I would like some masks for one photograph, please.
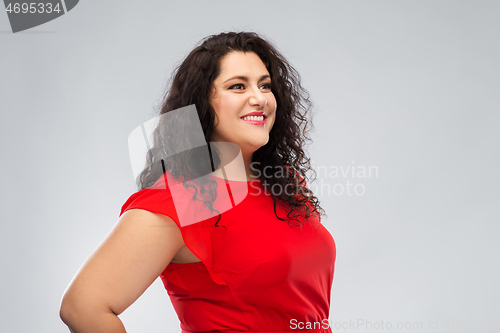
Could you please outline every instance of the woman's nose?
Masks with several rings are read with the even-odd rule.
[[[258,92],[254,92],[250,97],[249,100],[249,104],[253,106],[259,106],[257,107],[262,108],[267,104],[267,100],[264,94],[259,90]]]

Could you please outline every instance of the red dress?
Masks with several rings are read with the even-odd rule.
[[[302,227],[290,227],[287,222],[276,219],[272,197],[265,192],[259,179],[247,182],[226,180],[216,177],[208,176],[217,181],[219,195],[227,187],[235,193],[240,189],[248,190],[248,194],[233,208],[221,213],[221,219],[216,227],[217,216],[195,223],[181,223],[177,212],[180,208],[174,204],[172,186],[161,189],[154,186],[133,194],[122,207],[120,217],[126,210],[137,208],[169,216],[180,228],[185,244],[201,261],[188,264],[170,263],[160,276],[179,318],[183,333],[198,332],[301,332],[322,333],[331,332],[329,321],[330,293],[333,280],[336,251],[334,240],[317,216],[302,220]],[[276,211],[280,217],[286,218],[286,211],[278,202]],[[172,178],[168,172],[163,175],[169,179],[168,185],[172,185]]]

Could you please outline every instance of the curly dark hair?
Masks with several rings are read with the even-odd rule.
[[[307,136],[313,125],[308,120],[312,107],[308,92],[301,86],[299,74],[271,43],[253,32],[229,32],[206,37],[193,49],[182,63],[175,69],[169,82],[170,87],[164,95],[159,115],[163,115],[174,110],[194,104],[202,127],[205,141],[210,143],[215,125],[216,113],[209,101],[212,91],[213,83],[220,73],[222,58],[231,52],[253,52],[258,55],[266,67],[272,79],[271,90],[275,96],[278,108],[274,125],[269,134],[269,142],[254,152],[252,159],[252,168],[259,171],[259,177],[265,191],[271,195],[274,202],[274,212],[277,218],[283,221],[288,221],[289,226],[298,226],[299,216],[307,218],[314,214],[326,215],[317,198],[306,185],[306,179],[315,179],[316,175],[304,150],[304,145],[312,140]],[[160,121],[154,132],[154,144],[148,152],[146,167],[137,180],[138,187],[142,189],[152,186],[166,170],[170,170],[171,175],[176,178],[193,179],[205,175],[218,168],[220,161],[217,155],[212,153],[211,159],[200,158],[201,149],[185,149],[180,147],[194,147],[193,143],[185,140],[197,140],[201,138],[185,138],[181,133],[193,133],[195,121],[169,119]],[[210,205],[215,201],[217,185],[206,188],[203,183],[200,192],[210,199],[204,201]],[[279,201],[288,212],[286,218],[279,217],[275,208]],[[276,194],[272,190],[275,186],[286,190]],[[170,134],[168,144],[164,141],[166,133]],[[195,188],[194,200],[199,196]],[[314,178],[308,177],[307,173],[311,173]]]

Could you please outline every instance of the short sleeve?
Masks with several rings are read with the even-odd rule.
[[[147,188],[135,193],[131,195],[121,208],[120,216],[126,211],[132,209],[143,209],[154,213],[166,215],[172,219],[180,229],[184,242],[189,249],[201,260],[206,267],[210,275],[215,283],[223,285],[227,285],[222,275],[213,269],[213,258],[211,229],[215,226],[212,218],[208,220],[183,226],[179,223],[179,219],[175,208],[173,199],[170,191],[168,187],[163,189],[155,189]]]
[[[147,210],[151,212],[165,215],[169,217],[173,220],[178,224],[178,219],[176,211],[173,205],[171,200],[171,196],[169,191],[165,189],[161,190],[155,189],[144,189],[131,195],[121,208],[120,216],[126,211],[134,208]]]

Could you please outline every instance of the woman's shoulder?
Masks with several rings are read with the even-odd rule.
[[[151,186],[138,191],[129,196],[129,197],[121,207],[120,216],[126,211],[132,209],[142,209],[154,213],[165,215],[176,221],[177,217],[173,202],[170,186],[173,185],[174,180],[168,172],[159,177],[157,181]]]

